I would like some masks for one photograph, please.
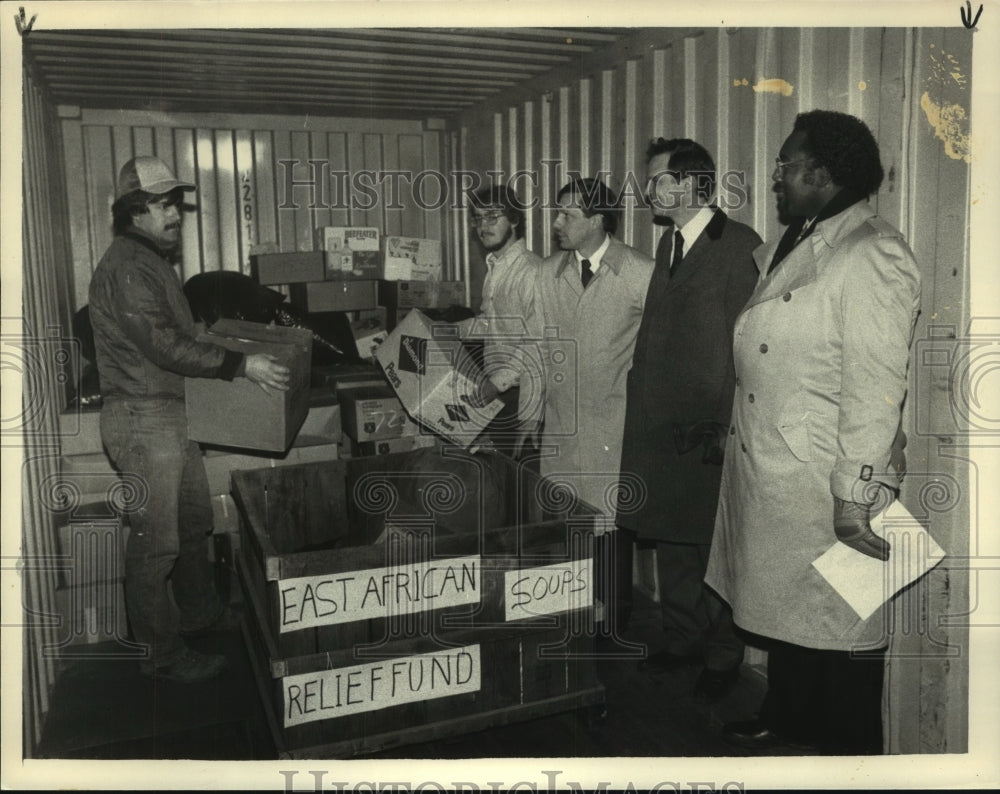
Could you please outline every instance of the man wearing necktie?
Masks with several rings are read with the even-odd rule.
[[[655,542],[663,639],[641,666],[654,674],[700,666],[695,692],[709,700],[717,700],[733,688],[745,649],[734,628],[728,606],[703,583],[713,531],[721,474],[722,451],[727,433],[735,384],[732,350],[733,324],[758,279],[751,253],[762,241],[751,228],[732,219],[713,204],[716,178],[714,162],[705,148],[690,139],[658,139],[647,150],[647,199],[654,224],[664,229],[656,252],[656,267],[647,296],[628,382],[627,416],[621,468],[624,476],[634,476],[642,483],[644,499],[620,500],[617,522],[646,541]]]
[[[865,123],[845,113],[817,110],[800,114],[780,151],[772,177],[780,221],[789,225],[784,237],[753,252],[762,278],[736,322],[734,347],[737,380],[714,537],[706,581],[730,603],[737,626],[762,638],[768,653],[768,690],[757,719],[725,725],[724,736],[747,747],[766,748],[783,743],[810,744],[830,754],[878,754],[882,752],[881,698],[887,640],[882,609],[863,621],[811,564],[838,542],[882,562],[896,551],[870,530],[869,519],[892,502],[901,483],[896,454],[901,410],[906,395],[909,349],[920,300],[920,269],[899,232],[877,216],[866,200],[881,184],[883,172],[877,143]]]
[[[615,238],[620,212],[618,197],[599,179],[577,179],[559,190],[553,230],[560,251],[544,260],[535,281],[535,332],[543,339],[545,375],[541,473],[554,481],[569,486],[583,500],[602,512],[604,529],[613,530],[625,416],[626,381],[653,266],[653,259]],[[626,620],[631,590],[631,573],[622,573],[607,593],[602,591],[603,569],[595,589],[606,605],[608,618]],[[630,570],[631,546],[616,558]],[[611,548],[620,534],[611,532],[612,542],[601,542]],[[601,553],[602,565],[609,558]],[[608,563],[614,572],[616,563]]]

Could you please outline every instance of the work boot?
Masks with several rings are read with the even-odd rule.
[[[199,653],[189,648],[185,648],[177,659],[168,665],[155,666],[145,662],[140,663],[140,670],[143,676],[155,680],[165,680],[180,683],[195,683],[212,679],[221,673],[225,669],[227,662],[224,655],[208,655]]]
[[[238,631],[242,622],[242,613],[230,606],[225,606],[216,618],[207,625],[191,630],[181,629],[180,634],[185,637],[194,638]]]

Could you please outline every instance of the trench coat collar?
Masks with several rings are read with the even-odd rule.
[[[867,202],[862,199],[840,213],[818,224],[810,238],[797,245],[771,274],[766,274],[778,244],[778,240],[763,244],[753,251],[753,257],[761,278],[755,291],[748,303],[748,307],[784,294],[814,281],[818,275],[817,262],[841,243],[845,237],[875,214]]]

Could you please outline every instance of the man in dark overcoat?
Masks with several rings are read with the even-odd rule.
[[[655,541],[664,642],[643,664],[648,670],[667,670],[695,664],[704,666],[695,689],[708,699],[718,699],[733,687],[743,656],[743,643],[736,634],[728,606],[703,584],[720,488],[722,454],[730,418],[735,382],[732,347],[734,321],[752,292],[758,276],[751,254],[762,241],[753,229],[728,217],[714,202],[716,175],[712,158],[702,146],[690,139],[656,139],[647,150],[647,198],[655,223],[663,228],[654,272],[646,298],[627,387],[627,408],[621,471],[642,485],[621,492],[617,522],[641,539]]]

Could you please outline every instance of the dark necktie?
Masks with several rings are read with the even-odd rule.
[[[584,289],[588,286],[594,274],[591,268],[591,263],[586,258],[581,261],[581,282]]]
[[[683,256],[683,237],[680,231],[676,231],[674,235],[674,242],[670,273],[672,278],[675,275],[682,260]]]

